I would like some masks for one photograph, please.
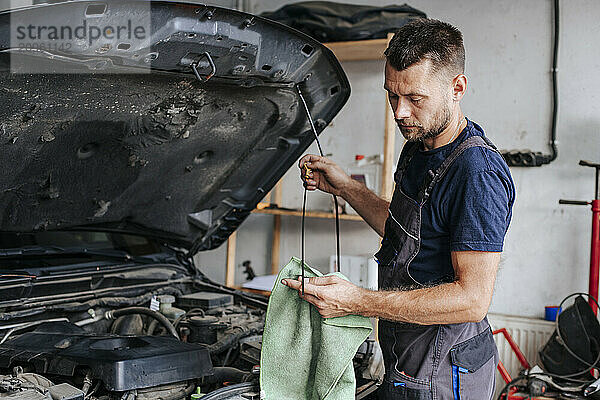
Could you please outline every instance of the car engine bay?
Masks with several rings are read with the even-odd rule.
[[[266,310],[265,296],[246,294],[199,278],[180,278],[177,283],[140,291],[129,287],[129,292],[116,295],[122,288],[103,288],[100,293],[112,292],[110,297],[101,295],[82,302],[69,296],[32,302],[32,298],[4,314],[5,321],[0,325],[0,398],[15,399],[108,400],[187,399],[193,394],[205,394],[205,399],[259,399],[258,380],[262,334]],[[359,379],[368,368],[373,351],[373,343],[367,340],[355,357],[355,370]],[[136,277],[138,271],[116,273],[122,279],[127,279],[129,273]],[[109,274],[99,281],[112,281],[115,275]],[[57,281],[53,285],[68,283]],[[16,317],[11,321],[6,320],[11,316]]]
[[[260,336],[264,323],[265,309],[235,301],[232,294],[195,290],[192,282],[186,282],[160,288],[132,296],[100,297],[90,301],[65,303],[65,298],[35,304],[34,313],[39,305],[54,311],[40,313],[33,318],[18,318],[16,323],[6,322],[0,327],[0,398],[31,399],[186,399],[200,387],[205,394],[228,383],[240,383],[255,380],[260,359]],[[15,311],[13,315],[23,315],[25,311]]]

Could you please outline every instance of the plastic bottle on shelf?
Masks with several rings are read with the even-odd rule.
[[[368,189],[379,195],[381,182],[381,172],[383,161],[383,154],[376,154],[370,156],[360,155],[356,155],[354,163],[348,168],[348,174],[354,179],[366,185]],[[358,214],[348,204],[345,210],[350,214]]]

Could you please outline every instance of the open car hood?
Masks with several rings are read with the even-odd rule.
[[[195,252],[215,248],[225,241],[315,139],[299,94],[301,89],[319,134],[346,103],[351,91],[346,76],[332,52],[312,38],[278,23],[232,10],[195,4],[135,1],[76,1],[8,11],[0,14],[0,148],[0,232],[33,232],[43,230],[93,230],[122,232],[154,237]],[[151,35],[143,42],[118,46],[112,40],[80,41],[70,48],[53,48],[26,52],[18,48],[14,40],[15,23],[50,26],[79,25],[83,21],[106,26],[117,20],[138,18],[143,9],[151,9]],[[43,66],[47,72],[29,74],[27,66]]]

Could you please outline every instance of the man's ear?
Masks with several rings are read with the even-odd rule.
[[[452,84],[452,93],[454,101],[460,101],[466,92],[467,86],[467,77],[463,74],[459,74],[453,79]]]

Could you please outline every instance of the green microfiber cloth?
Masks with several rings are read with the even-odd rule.
[[[325,319],[320,315],[315,307],[298,296],[298,292],[282,284],[280,280],[288,278],[295,279],[301,275],[301,260],[294,258],[279,272],[269,300],[262,342],[260,375],[261,399],[272,400],[347,400],[355,398],[356,383],[352,361],[359,347],[371,333],[372,327],[369,318],[355,315]],[[305,277],[323,276],[320,272],[305,264]],[[341,273],[334,274],[346,279]]]

